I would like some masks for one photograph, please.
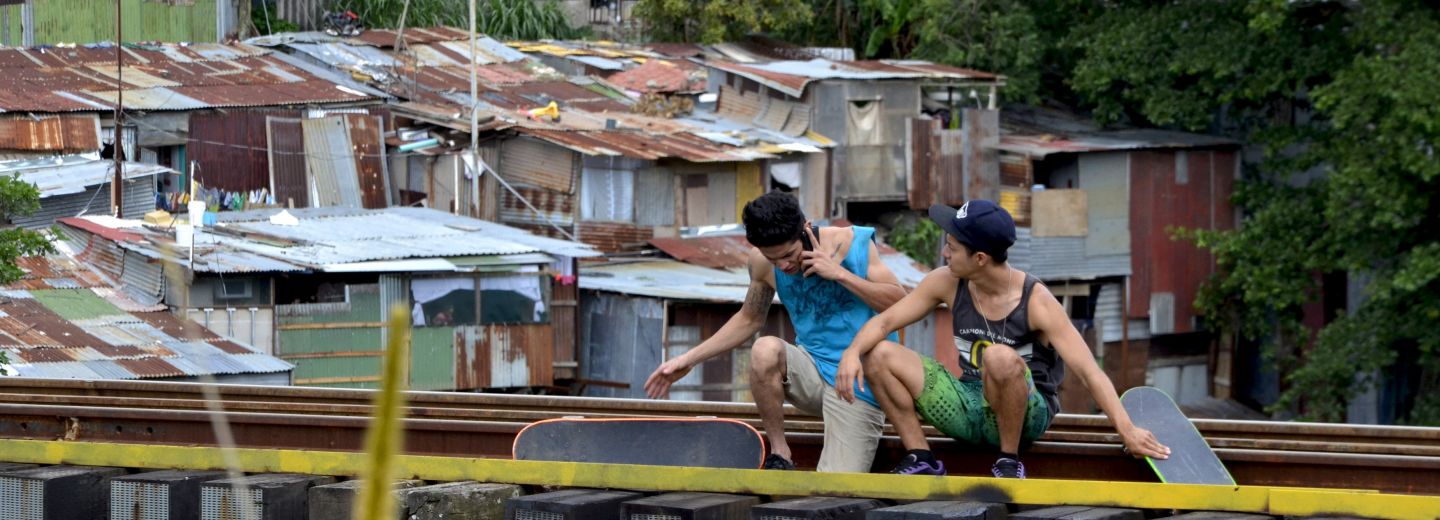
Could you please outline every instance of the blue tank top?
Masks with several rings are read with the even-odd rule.
[[[779,296],[787,311],[796,331],[797,344],[808,352],[815,361],[819,373],[826,383],[833,386],[841,357],[865,322],[877,314],[860,298],[839,283],[818,276],[788,275],[776,267],[774,271]],[[874,228],[853,225],[854,238],[840,266],[864,279],[867,279],[870,244],[873,240]],[[855,394],[864,401],[878,406],[867,381],[866,391]],[[898,342],[898,335],[893,333],[886,339]]]

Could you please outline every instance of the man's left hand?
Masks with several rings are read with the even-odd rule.
[[[1126,452],[1136,458],[1149,457],[1162,460],[1167,459],[1170,453],[1170,449],[1159,442],[1152,432],[1142,428],[1132,426],[1128,430],[1120,432]]]

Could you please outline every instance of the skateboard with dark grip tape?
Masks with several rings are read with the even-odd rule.
[[[1126,391],[1121,398],[1122,404],[1134,424],[1152,432],[1160,443],[1170,448],[1170,457],[1162,460],[1145,457],[1149,464],[1163,483],[1235,485],[1235,481],[1218,457],[1192,423],[1182,412],[1169,395],[1154,387],[1137,387]]]
[[[737,420],[710,418],[562,418],[534,422],[516,435],[512,453],[516,460],[524,460],[752,469],[760,468],[766,453],[764,440],[760,433],[748,424]]]

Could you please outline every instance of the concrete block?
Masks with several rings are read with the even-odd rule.
[[[308,492],[308,498],[309,520],[351,520],[355,501],[363,486],[364,480],[357,479],[343,482],[312,487]],[[417,480],[403,480],[395,482],[394,487],[397,491],[421,486],[425,482]],[[397,492],[397,506],[396,519],[399,514],[399,501]]]
[[[830,497],[806,497],[780,501],[756,506],[751,509],[751,519],[756,520],[864,520],[867,511],[884,507],[885,504],[877,500],[869,499]]]
[[[978,502],[926,501],[873,510],[867,513],[866,520],[1002,520],[1006,518],[1007,510],[1005,504]]]
[[[1014,514],[1009,517],[1013,520],[1143,520],[1144,516],[1139,510],[1083,506],[1059,506],[1039,509]]]
[[[1273,520],[1274,517],[1266,515],[1231,512],[1210,512],[1194,512],[1168,517],[1165,518],[1168,520]]]
[[[399,491],[402,507],[401,518],[409,520],[503,520],[505,513],[505,504],[507,500],[521,495],[521,489],[518,485],[485,483],[466,481],[419,487]]]
[[[505,520],[612,520],[620,517],[620,506],[622,502],[642,498],[644,494],[633,492],[589,489],[567,489],[508,499],[505,508]]]
[[[165,470],[118,477],[111,480],[109,508],[111,520],[193,519],[200,517],[200,486],[204,482],[226,478],[226,473],[222,471],[191,471]]]
[[[241,520],[248,518],[263,520],[305,520],[308,509],[308,491],[311,487],[333,483],[334,478],[293,474],[262,474],[232,479],[225,479],[206,482],[201,485],[201,520]],[[250,496],[244,498],[238,493],[243,482]]]
[[[622,504],[620,519],[625,520],[638,520],[657,517],[669,520],[749,520],[751,507],[759,504],[759,499],[752,496],[690,492],[675,492],[628,501]]]
[[[108,514],[110,479],[126,474],[121,468],[69,466],[61,465],[17,470],[0,475],[0,516],[7,518],[18,518],[40,520],[105,520]]]

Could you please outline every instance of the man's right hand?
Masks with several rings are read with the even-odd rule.
[[[662,364],[650,375],[645,384],[646,394],[651,398],[668,397],[670,386],[690,372],[692,366],[685,362],[682,357],[677,357]]]

